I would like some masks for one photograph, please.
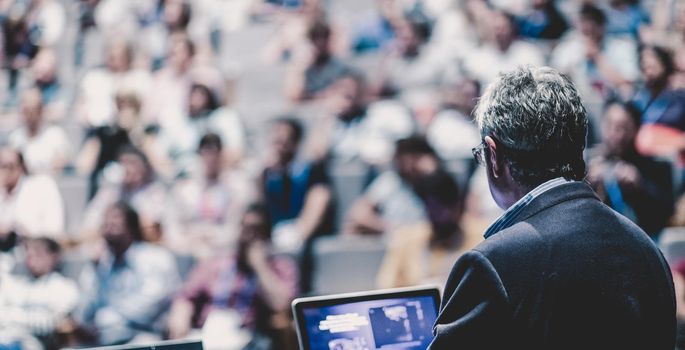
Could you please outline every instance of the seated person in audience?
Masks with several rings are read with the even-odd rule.
[[[81,124],[88,128],[111,124],[116,111],[115,96],[121,89],[132,89],[138,96],[146,96],[151,90],[151,78],[149,72],[135,67],[134,62],[135,54],[133,45],[121,37],[116,37],[107,43],[104,54],[106,63],[103,67],[95,67],[88,70],[84,75],[78,86],[77,101],[75,108],[75,115]]]
[[[352,70],[348,65],[344,63],[332,53],[330,40],[331,30],[329,24],[322,20],[318,20],[311,23],[307,33],[310,45],[294,53],[285,84],[285,92],[287,97],[296,101],[302,101],[319,97],[339,78]]]
[[[118,154],[127,147],[138,147],[146,153],[155,153],[150,151],[153,142],[140,118],[141,100],[135,92],[122,90],[116,94],[116,111],[113,123],[92,128],[87,132],[84,143],[76,161],[76,167],[80,174],[89,175],[89,200],[95,195],[99,187],[103,170],[111,163],[116,162]]]
[[[361,144],[365,135],[364,123],[367,111],[364,96],[365,84],[361,75],[353,74],[348,74],[336,80],[329,89],[326,99],[327,113],[317,126],[317,132],[313,135],[307,149],[314,159],[323,160],[329,157],[342,162],[355,159],[359,159]]]
[[[204,134],[211,132],[219,136],[225,144],[236,132],[241,133],[240,121],[235,113],[214,113],[219,109],[220,101],[213,90],[207,84],[195,83],[191,86],[187,101],[187,112],[180,122],[161,129],[158,139],[161,145],[165,150],[167,161],[173,164],[173,175],[179,177],[192,176],[195,168],[195,162],[197,158],[196,149],[198,143]]]
[[[396,100],[385,100],[367,104],[367,87],[364,78],[361,74],[351,73],[340,78],[330,87],[324,100],[327,109],[320,121],[316,123],[316,132],[310,139],[307,146],[308,155],[318,160],[328,160],[339,163],[354,161],[374,166],[385,166],[391,161],[395,140],[411,135],[415,128],[415,123],[407,108]]]
[[[568,33],[552,53],[551,60],[552,66],[569,75],[572,80],[577,84],[584,98],[591,103],[597,103],[597,99],[605,99],[617,91],[624,96],[632,90],[632,84],[639,78],[638,61],[636,43],[631,38],[617,38],[610,35],[606,32],[607,18],[603,11],[591,3],[586,3],[581,6],[577,31]]]
[[[173,128],[182,123],[184,111],[188,110],[187,102],[192,82],[192,72],[195,67],[196,46],[186,33],[178,32],[169,35],[166,58],[163,66],[154,73],[149,94],[145,95],[143,113],[144,119],[157,124],[163,129]]]
[[[305,133],[302,126],[297,120],[290,118],[280,118],[274,123],[271,133],[271,157],[262,173],[261,182],[262,197],[268,203],[274,226],[274,242],[278,248],[295,249],[315,234],[322,233],[328,233],[332,229],[331,192],[328,175],[323,164],[297,160],[298,150]]]
[[[640,50],[640,67],[644,83],[639,88],[632,101],[641,114],[641,121],[643,125],[650,125],[655,124],[677,129],[681,131],[685,130],[685,90],[676,90],[671,87],[670,81],[675,69],[673,59],[670,52],[663,48],[654,46],[646,46]],[[650,152],[649,144],[640,144],[641,151],[643,146],[647,147],[644,151]]]
[[[222,156],[223,145],[220,137],[216,134],[208,133],[201,138],[198,152],[202,161],[202,170],[190,178],[182,180],[176,184],[173,190],[175,227],[167,229],[164,243],[176,252],[194,255],[199,258],[211,256],[235,243],[238,237],[239,218],[255,195],[254,188],[256,184],[251,181],[239,169],[230,169],[225,166],[225,160]]]
[[[354,25],[350,28],[351,42],[350,41],[351,48],[355,54],[362,54],[381,50],[385,50],[394,43],[396,36],[394,23],[401,19],[402,13],[401,5],[394,1],[380,0],[376,0],[369,10],[367,10],[354,19]]]
[[[647,233],[656,237],[665,226],[672,212],[673,203],[672,194],[672,172],[670,164],[642,156],[635,150],[635,139],[639,126],[640,113],[633,105],[614,102],[609,104],[604,115],[602,128],[604,139],[598,154],[589,161],[588,180],[596,190],[600,198],[608,205],[636,223]]]
[[[171,338],[193,337],[193,329],[203,329],[202,337],[207,341],[208,329],[218,327],[210,323],[222,322],[218,315],[225,315],[222,336],[224,342],[233,341],[236,346],[245,336],[245,331],[267,334],[274,328],[272,321],[274,315],[288,312],[289,303],[297,294],[297,270],[294,263],[288,257],[273,255],[271,243],[271,224],[266,205],[252,204],[242,216],[240,234],[237,250],[233,253],[215,257],[199,265],[193,270],[173,303],[169,317],[169,334]]]
[[[63,238],[65,227],[65,212],[63,199],[55,181],[47,175],[29,175],[21,153],[8,147],[0,148],[0,250],[8,252],[15,244],[18,237],[28,237],[47,236],[58,241]]]
[[[429,166],[436,168],[431,174],[421,176],[417,184],[417,191],[422,199],[429,221],[398,228],[398,232],[389,243],[389,247],[378,274],[377,283],[379,288],[407,287],[422,284],[444,285],[451,270],[452,266],[459,256],[479,243],[482,239],[481,233],[467,235],[461,226],[463,207],[463,198],[455,181],[449,173],[435,164]],[[425,161],[437,161],[428,157]]]
[[[167,191],[163,184],[156,181],[154,171],[146,156],[138,150],[132,147],[126,147],[117,155],[118,163],[110,172],[110,178],[105,178],[106,183],[100,188],[85,210],[82,231],[83,238],[87,241],[95,237],[99,224],[103,219],[106,208],[119,201],[127,203],[139,213],[143,227],[144,239],[148,241],[158,241],[161,237],[162,222],[166,209]]]
[[[27,169],[33,173],[59,174],[67,163],[70,155],[69,142],[64,131],[58,126],[46,124],[43,114],[43,105],[41,93],[37,88],[32,88],[23,92],[21,98],[21,114],[23,118],[23,125],[9,135],[8,142],[12,147],[21,151],[25,158]]]
[[[629,0],[611,0],[603,4],[603,8],[607,15],[607,33],[614,35],[623,35],[638,38],[642,27],[650,23],[650,17],[643,7],[641,1]]]
[[[67,103],[66,88],[58,76],[58,56],[54,49],[46,48],[42,48],[33,60],[30,67],[33,81],[33,85],[41,91],[45,117],[47,121],[53,122],[62,120],[65,116],[68,107]]]
[[[240,115],[234,105],[237,83],[234,77],[225,78],[224,85],[222,105],[218,108],[209,116],[209,120],[215,120],[214,124],[217,125],[214,132],[221,136],[221,140],[223,144],[223,155],[227,160],[227,166],[234,166],[239,163],[245,154],[246,142],[246,132],[245,127]]]
[[[350,209],[344,231],[348,233],[364,233],[381,234],[387,232],[392,234],[399,227],[428,221],[427,216],[423,203],[416,192],[417,181],[424,170],[421,166],[435,163],[427,160],[437,159],[436,154],[424,138],[413,136],[397,141],[393,162],[393,168],[382,173],[370,184],[361,198],[356,201]]]
[[[479,80],[483,85],[495,80],[499,73],[509,70],[522,65],[531,65],[538,66],[544,64],[544,58],[540,48],[519,38],[515,25],[515,19],[508,13],[501,11],[492,11],[489,23],[491,33],[485,42],[479,47],[467,54],[464,60],[465,71],[471,76]]]
[[[517,29],[521,36],[534,39],[542,39],[555,40],[560,38],[566,31],[570,27],[564,15],[560,12],[557,4],[558,0],[533,0],[529,9],[525,14],[516,17]]]
[[[442,108],[431,121],[426,130],[426,138],[442,160],[455,160],[472,159],[471,148],[476,144],[480,143],[481,136],[472,118],[472,113],[475,108],[480,92],[480,83],[474,79],[466,79],[446,84],[442,91],[443,99]]]
[[[56,333],[67,327],[71,323],[70,318],[78,305],[79,291],[76,282],[65,277],[57,271],[60,260],[60,245],[50,238],[36,238],[27,240],[24,245],[25,249],[25,263],[28,274],[0,274],[0,307],[3,311],[0,315],[0,338],[10,332],[15,332],[32,336],[38,339],[48,348],[58,348]],[[0,348],[4,343],[0,339]]]
[[[143,334],[160,332],[164,326],[156,323],[169,305],[172,297],[180,285],[180,280],[175,259],[166,249],[143,241],[143,237],[140,220],[136,211],[124,202],[117,202],[106,207],[99,232],[106,243],[106,249],[95,264],[92,273],[84,272],[80,283],[88,294],[82,306],[81,324],[83,331],[93,334],[98,345],[109,345],[126,343]]]

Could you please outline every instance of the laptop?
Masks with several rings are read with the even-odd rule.
[[[203,346],[202,341],[198,340],[181,340],[179,341],[167,341],[157,342],[153,344],[130,345],[112,346],[92,348],[88,350],[203,350]]]
[[[293,300],[292,309],[295,318],[300,350],[329,350],[426,349],[433,339],[432,328],[439,312],[440,294],[438,287],[419,287],[405,288],[304,298]]]

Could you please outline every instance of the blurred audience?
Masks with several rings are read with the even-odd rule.
[[[35,173],[58,174],[68,162],[71,156],[69,141],[64,131],[58,126],[49,124],[44,120],[42,96],[40,90],[33,88],[23,92],[21,98],[21,113],[24,124],[9,135],[8,141],[11,146],[21,151],[25,158],[27,169]]]
[[[138,96],[145,96],[151,88],[149,72],[134,67],[134,47],[122,38],[110,40],[106,49],[106,63],[104,67],[93,68],[87,71],[79,85],[77,108],[76,112],[81,123],[87,127],[98,127],[111,124],[116,112],[116,93],[122,90],[135,91]]]
[[[83,273],[81,285],[87,288],[82,307],[81,323],[85,331],[89,331],[96,340],[96,344],[107,345],[122,344],[133,340],[137,336],[152,339],[163,329],[162,315],[169,306],[171,298],[180,286],[180,280],[175,260],[172,254],[163,248],[143,241],[141,222],[135,210],[124,202],[117,202],[106,207],[101,223],[100,234],[106,245],[106,249],[95,264],[92,273]]]
[[[521,36],[534,39],[538,39],[555,40],[561,38],[564,33],[568,30],[569,26],[568,22],[564,15],[560,12],[557,0],[533,0],[529,11],[521,16],[516,16],[516,22],[518,31]]]
[[[516,27],[515,18],[511,15],[502,11],[493,11],[489,19],[491,29],[489,35],[479,48],[469,52],[465,58],[464,63],[465,70],[469,75],[478,79],[481,83],[486,84],[494,80],[500,72],[509,70],[522,65],[541,65],[545,62],[543,54],[539,48],[532,44],[519,39]]]
[[[331,86],[338,78],[349,73],[353,69],[335,56],[331,49],[331,29],[329,24],[321,19],[311,23],[307,31],[307,37],[309,41],[309,45],[294,53],[285,82],[285,95],[293,101],[302,101],[319,97],[325,93],[327,88]]]
[[[452,176],[435,164],[436,169],[431,173],[422,176],[417,185],[417,191],[422,199],[429,221],[421,223],[398,228],[398,232],[389,243],[388,250],[378,273],[377,282],[379,288],[405,287],[423,284],[443,283],[448,277],[454,262],[458,257],[481,241],[482,237],[478,234],[468,234],[462,230],[461,220],[464,207],[463,198],[457,185]]]
[[[58,240],[65,238],[65,213],[64,202],[56,183],[50,176],[38,174],[32,176],[27,170],[22,154],[12,148],[4,147],[0,149],[0,178],[2,182],[0,190],[0,239],[3,243],[3,252],[15,245],[18,237],[32,237],[45,236]]]
[[[319,243],[349,239],[350,244],[366,244],[359,236],[320,237],[342,233],[372,233],[388,249],[376,282],[382,287],[444,282],[452,261],[480,239],[485,228],[502,213],[488,194],[485,168],[476,167],[470,152],[481,140],[471,116],[482,89],[501,72],[521,64],[551,65],[565,72],[581,92],[593,123],[585,156],[590,166],[588,177],[603,201],[647,230],[656,241],[669,226],[685,226],[685,121],[685,2],[678,0],[376,0],[372,1],[280,0],[88,0],[72,3],[61,0],[0,0],[0,143],[0,274],[32,290],[56,273],[18,275],[28,250],[46,264],[59,258],[51,244],[33,238],[48,237],[60,245],[65,255],[67,276],[77,278],[84,263],[82,305],[74,320],[45,324],[39,335],[30,329],[14,332],[23,348],[79,347],[198,335],[217,340],[231,330],[235,343],[250,342],[249,349],[294,349],[291,322],[284,307],[294,296],[317,293],[316,274],[326,274]],[[65,344],[42,337],[54,331],[71,340]],[[33,291],[11,300],[59,294]],[[245,207],[260,198],[269,215],[257,209]],[[183,282],[178,279],[198,262],[198,270]],[[169,321],[164,317],[172,297],[176,302]],[[273,239],[264,224],[269,216],[273,224]],[[280,254],[297,257],[297,269]],[[272,121],[271,115],[299,115]],[[176,288],[185,282],[186,288],[178,295]]]
[[[581,6],[578,23],[575,30],[567,34],[552,53],[551,65],[569,75],[578,86],[580,92],[589,103],[598,103],[597,98],[608,98],[616,94],[626,97],[630,92],[632,88],[631,84],[637,80],[639,75],[637,44],[630,38],[621,38],[607,33],[607,16],[601,9],[590,3],[586,3]]]
[[[5,338],[8,334],[22,334],[36,338],[47,348],[52,348],[59,345],[58,333],[71,328],[73,313],[76,309],[79,299],[79,290],[76,282],[65,277],[58,271],[61,255],[61,249],[57,242],[48,238],[33,238],[24,242],[26,274],[0,274],[0,307],[4,311],[0,315],[0,339],[0,346],[12,346]],[[17,336],[9,336],[14,340]]]
[[[416,191],[416,187],[421,176],[427,173],[433,172],[438,163],[437,155],[424,138],[420,137],[410,137],[397,141],[392,168],[380,174],[368,187],[363,195],[355,203],[349,211],[344,231],[348,233],[375,234],[392,234],[400,227],[427,221],[427,214],[420,198]]]
[[[217,134],[209,133],[200,138],[198,152],[202,162],[202,171],[190,178],[182,180],[175,185],[172,191],[174,206],[173,220],[177,223],[178,227],[172,227],[165,231],[164,242],[176,252],[190,254],[199,258],[204,258],[215,255],[227,249],[235,244],[238,238],[239,219],[248,204],[256,195],[254,189],[255,185],[241,170],[226,168],[226,160],[222,157],[223,145],[221,139]]]
[[[140,216],[140,222],[142,226],[143,239],[147,241],[159,241],[162,237],[162,226],[166,211],[167,193],[165,186],[156,180],[154,172],[150,163],[145,155],[137,149],[132,147],[126,147],[119,152],[116,163],[109,169],[107,183],[100,188],[93,199],[85,210],[82,229],[82,239],[91,240],[95,235],[108,207],[120,201],[124,202],[134,208]]]
[[[128,147],[137,147],[143,150],[147,150],[147,154],[153,154],[151,158],[156,159],[152,150],[154,142],[140,119],[141,102],[138,96],[132,92],[121,91],[115,96],[116,112],[113,123],[89,129],[76,160],[76,168],[80,174],[89,174],[89,200],[93,197],[99,188],[103,171],[107,166],[116,161],[119,153]]]
[[[297,249],[315,233],[328,233],[332,229],[331,192],[328,175],[324,164],[311,162],[298,159],[299,146],[304,136],[303,126],[296,120],[286,116],[275,121],[272,127],[270,156],[261,176],[261,185],[262,196],[269,208],[274,227],[273,239],[276,246],[283,249]]]
[[[274,255],[271,243],[271,224],[267,206],[259,204],[251,204],[246,210],[241,219],[239,239],[235,252],[215,257],[199,265],[193,270],[173,303],[169,317],[169,336],[174,339],[201,335],[205,341],[222,348],[238,348],[248,342],[251,337],[245,330],[256,331],[263,336],[273,336],[274,326],[273,316],[287,312],[290,302],[297,294],[297,270],[293,262],[287,257]],[[194,330],[201,330],[200,334],[193,335]],[[220,329],[219,335],[212,332]]]
[[[472,118],[472,114],[475,108],[481,89],[480,83],[474,79],[465,79],[455,83],[448,83],[442,90],[442,107],[427,127],[426,132],[426,137],[429,142],[443,160],[456,160],[471,159],[470,147],[480,142],[481,137]]]
[[[640,124],[640,113],[633,105],[613,102],[607,106],[602,125],[603,141],[597,154],[589,161],[588,180],[605,203],[637,224],[649,234],[655,237],[665,227],[672,212],[673,204],[672,171],[671,164],[640,155],[635,148],[635,140]]]

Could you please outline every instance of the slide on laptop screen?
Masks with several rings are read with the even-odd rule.
[[[301,350],[363,350],[386,349],[426,349],[432,340],[432,327],[438,314],[439,296],[438,288],[421,288],[386,290],[373,292],[357,293],[298,299],[293,302],[293,311],[295,315]]]

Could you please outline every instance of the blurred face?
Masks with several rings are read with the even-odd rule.
[[[42,101],[42,97],[39,91],[35,89],[26,91],[22,96],[21,103],[21,111],[24,122],[30,129],[37,129],[41,125],[42,121],[42,110],[43,106]]]
[[[494,18],[492,23],[493,27],[493,32],[495,41],[499,47],[503,49],[507,49],[511,44],[514,39],[513,25],[508,17],[501,13],[497,13]]]
[[[409,55],[409,56],[417,54],[421,43],[419,38],[414,31],[410,22],[404,19],[396,21],[395,27],[395,32],[398,44],[399,44],[401,52],[405,55]]]
[[[40,277],[54,271],[59,261],[59,255],[50,251],[45,243],[37,240],[30,240],[25,244],[26,252],[26,264],[31,274],[35,277]]]
[[[201,88],[195,87],[191,91],[189,98],[189,110],[191,115],[196,115],[203,111],[207,108],[209,101],[209,97],[206,92],[206,91]]]
[[[31,67],[34,79],[40,84],[42,83],[45,84],[52,82],[56,79],[56,72],[57,62],[56,55],[51,51],[46,49],[42,49],[34,59]]]
[[[479,95],[479,88],[475,82],[470,81],[464,83],[461,87],[461,98],[460,105],[464,111],[470,115],[475,108],[476,107]]]
[[[299,146],[295,139],[293,129],[288,125],[281,123],[275,125],[272,134],[272,140],[271,140],[273,149],[280,162],[285,164],[294,159],[298,146]]]
[[[128,49],[125,42],[121,41],[115,41],[109,48],[107,54],[107,65],[111,71],[118,72],[125,72],[129,69],[130,63],[130,59]]]
[[[582,35],[591,40],[596,42],[600,42],[604,35],[604,30],[605,30],[604,26],[598,24],[593,21],[583,18],[581,18],[579,24],[579,28]]]
[[[657,57],[653,50],[649,49],[644,49],[641,53],[641,70],[644,77],[647,82],[652,82],[659,81],[665,78],[665,69]]]
[[[245,244],[256,241],[269,241],[269,228],[264,218],[261,214],[253,212],[248,212],[243,217],[241,222],[240,243]]]
[[[621,156],[633,149],[635,140],[638,130],[638,126],[634,124],[629,114],[624,108],[619,105],[613,105],[608,108],[604,117],[603,132],[605,139],[604,143],[610,155]]]
[[[144,161],[138,155],[130,153],[120,155],[119,162],[124,170],[123,186],[131,188],[135,188],[143,186],[147,180],[147,169]]]
[[[210,178],[214,178],[218,177],[221,172],[222,162],[221,151],[215,148],[210,147],[206,147],[200,150],[200,156],[202,160],[205,170],[205,175]]]
[[[117,120],[116,121],[118,125],[122,128],[126,130],[132,130],[138,124],[139,120],[138,115],[139,117],[140,105],[136,96],[130,95],[120,95],[116,97],[117,114],[116,115]]]
[[[6,148],[4,149],[0,149],[0,183],[5,189],[10,190],[14,188],[23,174],[20,163],[18,154],[14,151]]]
[[[360,100],[361,90],[359,85],[355,79],[349,77],[338,80],[330,89],[329,105],[331,109],[332,114],[342,119],[346,119],[346,117],[355,117],[350,114],[359,106]]]
[[[168,26],[172,28],[176,28],[180,26],[183,13],[183,6],[181,1],[175,0],[170,1],[166,1],[164,8],[164,21]]]
[[[192,57],[191,49],[183,36],[175,36],[171,38],[169,50],[167,54],[168,61],[171,67],[173,67],[176,69],[185,69],[190,64]]]
[[[330,49],[330,39],[328,35],[321,34],[313,36],[311,39],[310,37],[310,42],[315,53],[315,57],[325,57],[329,55]]]
[[[419,155],[412,153],[403,153],[395,156],[394,161],[394,165],[396,170],[400,177],[411,182],[412,180],[416,178],[416,164],[419,159]]]
[[[123,253],[133,241],[133,238],[127,227],[126,222],[125,215],[123,211],[116,207],[110,207],[105,212],[103,219],[101,228],[102,236],[110,249],[116,254]]]

